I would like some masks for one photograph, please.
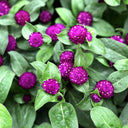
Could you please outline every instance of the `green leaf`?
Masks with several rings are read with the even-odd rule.
[[[91,13],[93,17],[101,18],[104,12],[107,8],[106,4],[102,3],[92,3],[94,4],[90,4],[85,7],[85,11],[90,12]]]
[[[30,64],[37,70],[37,77],[40,83],[42,84],[43,82],[43,74],[46,67],[46,64],[43,63],[39,61],[35,61]]]
[[[124,125],[128,125],[128,115],[127,117],[128,113],[128,103],[127,103],[121,113],[120,117],[119,117],[123,124]]]
[[[14,99],[17,103],[21,104],[25,103],[23,99],[24,94],[23,93],[19,93],[19,94],[14,95]]]
[[[8,111],[5,107],[4,105],[0,104],[0,128],[11,128],[12,126],[12,119]]]
[[[128,55],[128,47],[126,47],[126,45],[114,40],[105,38],[103,38],[100,40],[104,43],[106,51],[106,54],[103,55],[105,58],[113,62],[115,62],[122,59],[127,59]]]
[[[71,9],[71,0],[60,0],[61,6],[68,9]]]
[[[84,10],[84,0],[71,0],[71,5],[73,13],[75,16],[76,18],[77,16],[80,12]]]
[[[128,125],[124,126],[122,127],[124,128],[128,128]]]
[[[0,37],[0,54],[3,55],[6,49],[8,42],[8,32],[7,27],[3,26],[0,26],[0,34],[1,32]]]
[[[108,0],[110,1],[106,0],[105,1],[106,3],[111,6],[116,6],[120,5],[121,0]]]
[[[128,59],[124,59],[116,61],[116,63],[114,65],[115,68],[120,71],[121,70],[128,70]]]
[[[84,0],[86,5],[93,4],[94,3],[98,3],[98,0]]]
[[[34,128],[52,128],[50,124],[45,122],[45,123],[40,124],[39,126],[35,126]]]
[[[66,45],[72,45],[73,44],[72,41],[69,40],[68,31],[69,30],[64,30],[59,34],[57,36],[59,41]]]
[[[117,93],[121,92],[127,89],[128,87],[128,71],[117,71],[113,72],[113,73],[109,75],[108,80],[111,81],[114,87],[114,92]]]
[[[26,25],[22,28],[22,34],[25,39],[28,40],[31,33],[36,32],[37,32],[37,31],[36,27],[31,24],[27,22],[26,21]]]
[[[124,4],[128,4],[128,0],[123,0]]]
[[[74,66],[81,66],[85,68],[85,69],[89,67],[88,66],[92,64],[94,58],[92,53],[90,53],[86,52],[86,53],[82,51],[82,50],[79,46],[76,51],[75,58]]]
[[[43,38],[43,42],[47,44],[50,44],[52,41],[51,37],[46,34],[42,34]]]
[[[26,72],[29,67],[29,64],[28,63],[23,56],[19,53],[15,51],[10,51],[9,53],[11,60],[11,66],[13,70],[16,74],[18,76],[22,75],[25,71]]]
[[[78,128],[78,122],[75,110],[71,104],[67,103],[59,103],[57,104],[50,109],[49,114],[50,120],[53,128],[60,128],[58,127],[65,128]]]
[[[61,19],[69,26],[72,26],[76,24],[76,20],[72,13],[69,9],[63,8],[56,8],[56,10]]]
[[[36,60],[39,61],[41,61],[45,63],[46,62],[50,59],[53,53],[53,47],[52,46],[42,45],[41,49],[37,52],[36,56]]]
[[[122,128],[122,124],[118,117],[109,109],[104,107],[99,106],[92,108],[92,109],[90,114],[93,121],[97,128]]]
[[[94,21],[92,26],[96,29],[97,34],[101,36],[110,36],[115,35],[115,32],[113,26],[111,25],[107,22],[103,20],[99,19],[96,21]]]
[[[32,128],[33,125],[35,120],[36,114],[36,113],[33,106],[29,104],[21,105],[14,103],[16,102],[8,101],[6,104],[7,108],[9,111],[13,119],[13,124],[12,128]]]
[[[7,66],[1,66],[0,69],[0,103],[4,103],[4,102],[6,99],[10,89],[13,79],[15,75]]]
[[[44,105],[49,102],[59,102],[57,98],[59,97],[57,96],[62,96],[63,97],[61,93],[59,91],[56,95],[52,95],[45,92],[45,91],[41,89],[39,90],[38,91],[35,101],[35,106],[34,104],[36,112],[38,109],[39,109]],[[62,102],[65,101],[64,98],[60,101]]]
[[[50,79],[55,79],[59,82],[61,82],[61,75],[59,70],[57,66],[54,64],[50,62],[48,62],[43,74],[43,79],[44,81]]]

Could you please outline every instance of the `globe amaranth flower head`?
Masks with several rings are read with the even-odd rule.
[[[6,50],[7,51],[12,51],[16,49],[17,45],[15,38],[11,35],[8,35],[8,44]]]
[[[77,17],[77,22],[80,24],[87,26],[91,26],[92,24],[93,18],[91,14],[91,13],[83,11],[79,13]]]
[[[52,40],[53,41],[57,41],[58,40],[57,33],[58,35],[61,31],[61,30],[65,28],[66,27],[62,24],[57,24],[49,26],[46,30],[46,34],[50,36]]]
[[[45,10],[41,12],[39,18],[42,23],[47,23],[51,20],[52,16],[52,15],[49,11]]]
[[[0,17],[5,15],[9,13],[10,7],[10,6],[7,1],[0,1]]]
[[[67,81],[68,79],[69,81],[69,74],[73,67],[73,63],[68,63],[66,62],[61,64],[58,66],[59,72],[60,70],[61,76],[62,78]]]
[[[44,82],[42,85],[42,86],[45,91],[46,92],[53,95],[57,94],[60,88],[60,83],[55,79],[49,79],[45,81]]]
[[[87,29],[85,28],[83,28],[85,27],[80,25],[76,25],[71,28],[70,29],[68,33],[69,39],[70,40],[74,43],[76,44],[80,44],[78,43],[83,44],[86,38]]]
[[[122,36],[116,35],[114,36],[112,36],[111,39],[115,40],[121,43],[124,43],[124,39],[122,38],[120,37]]]
[[[97,88],[100,94],[101,98],[108,99],[106,98],[111,98],[113,96],[114,88],[111,82],[106,80],[102,80],[98,82],[97,83],[95,86],[95,90]]]
[[[101,101],[101,96],[100,98],[97,94],[93,93],[92,92],[91,97],[92,101],[97,103]]]
[[[75,84],[81,85],[88,81],[88,75],[86,71],[83,67],[79,66],[78,68],[77,65],[74,69],[73,67],[71,71],[69,74],[70,81]]]
[[[73,63],[74,61],[74,53],[71,51],[64,51],[60,56],[60,63],[68,62],[69,63]]]
[[[17,23],[18,24],[22,26],[23,26],[27,23],[25,22],[30,22],[30,16],[28,12],[23,10],[19,10],[15,15],[15,19]]]
[[[31,101],[31,95],[27,94],[26,93],[23,97],[24,102],[27,103],[30,101]]]
[[[29,37],[28,43],[29,41],[30,46],[34,47],[38,47],[42,45],[43,43],[43,38],[41,33],[39,32],[33,32]]]
[[[3,59],[1,55],[0,56],[0,66],[3,65]]]
[[[127,44],[128,46],[128,32],[125,38],[125,44]]]
[[[19,84],[22,88],[26,89],[29,89],[34,87],[36,83],[36,77],[34,73],[30,72],[26,72],[22,74],[19,79]]]

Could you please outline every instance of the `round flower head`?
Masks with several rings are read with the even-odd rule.
[[[74,43],[76,44],[80,44],[78,43],[83,44],[86,37],[87,29],[80,25],[76,25],[71,28],[70,29],[68,33],[69,39],[70,40]]]
[[[92,94],[91,95],[92,102],[93,101],[97,103],[101,101],[101,96],[100,98],[97,94],[94,93]]]
[[[62,96],[58,96],[57,100],[58,99],[60,102],[62,100]]]
[[[125,42],[128,46],[128,32],[125,38]]]
[[[92,24],[93,17],[92,16],[89,12],[87,12],[83,11],[79,13],[77,19],[78,23],[84,25],[91,26]]]
[[[24,26],[26,23],[27,22],[25,21],[30,22],[30,16],[28,12],[23,10],[18,11],[15,15],[15,19],[17,23],[18,24],[22,26]]]
[[[60,63],[68,62],[69,63],[73,63],[74,61],[74,53],[71,51],[64,51],[60,56]]]
[[[64,80],[68,81],[66,80],[69,80],[69,74],[73,67],[73,63],[69,63],[65,62],[65,63],[60,64],[58,67],[61,74],[61,76]]]
[[[11,51],[15,50],[17,45],[16,42],[15,38],[11,35],[9,35],[8,38],[8,44],[6,50],[7,51]]]
[[[62,30],[63,29],[65,29],[65,26],[63,24],[59,23],[58,23],[56,24],[55,25],[55,26]]]
[[[91,41],[92,40],[92,36],[90,32],[88,32],[87,31],[86,36],[87,41]]]
[[[113,96],[114,88],[111,82],[106,80],[102,80],[98,82],[97,83],[95,86],[95,90],[97,88],[100,94],[101,98],[108,99],[106,98],[111,98]]]
[[[60,84],[57,80],[53,79],[49,79],[45,81],[44,82],[42,85],[42,86],[45,91],[46,92],[53,95],[57,94],[60,88]]]
[[[3,65],[3,59],[1,55],[0,56],[0,66]]]
[[[34,47],[38,47],[42,45],[43,43],[43,38],[41,33],[39,32],[33,32],[29,37],[29,41],[28,39],[30,46]]]
[[[81,85],[88,81],[88,75],[86,71],[83,67],[74,67],[76,68],[72,68],[71,72],[69,74],[70,81],[75,84]]]
[[[42,23],[47,23],[51,20],[52,16],[52,14],[48,11],[44,10],[46,11],[42,11],[40,14],[39,18]]]
[[[31,96],[28,94],[27,94],[23,96],[23,99],[25,103],[27,103],[31,100]]]
[[[114,63],[110,61],[108,61],[109,66],[112,67],[113,67]]]
[[[110,38],[119,42],[124,43],[123,37],[122,39],[121,36],[117,35],[113,36]]]
[[[50,36],[52,39],[52,41],[57,41],[58,40],[57,33],[58,35],[61,31],[61,30],[65,28],[66,27],[61,26],[63,25],[58,25],[57,24],[49,26],[46,30],[46,34]]]
[[[7,1],[0,1],[0,17],[9,13],[10,7],[10,6]]]
[[[33,88],[35,86],[36,82],[36,78],[35,74],[34,74],[31,72],[26,72],[22,74],[19,79],[19,84],[22,88],[27,89]]]

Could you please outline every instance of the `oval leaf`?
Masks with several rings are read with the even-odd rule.
[[[121,0],[105,0],[106,3],[111,6],[116,6],[120,5]]]

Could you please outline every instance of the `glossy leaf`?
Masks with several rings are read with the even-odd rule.
[[[116,6],[120,5],[121,0],[108,0],[110,1],[106,0],[105,1],[106,3],[111,6]]]

